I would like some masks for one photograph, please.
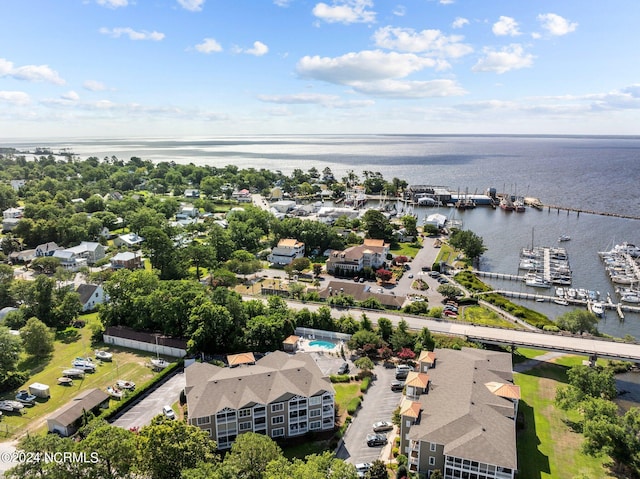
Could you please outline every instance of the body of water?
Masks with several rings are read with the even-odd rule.
[[[514,194],[537,197],[544,203],[640,217],[640,137],[481,136],[435,135],[363,135],[359,136],[290,136],[234,137],[206,139],[90,139],[42,142],[36,141],[4,141],[2,145],[25,149],[49,146],[54,152],[67,147],[83,159],[93,155],[101,158],[115,156],[126,161],[132,156],[156,162],[163,161],[222,167],[232,164],[240,168],[270,169],[289,174],[296,168],[302,170],[331,168],[336,178],[342,178],[351,170],[362,179],[362,171],[380,172],[388,181],[395,177],[405,180],[411,185],[442,185],[459,192],[482,193],[489,187]],[[436,211],[463,220],[463,229],[469,229],[482,236],[488,249],[481,261],[481,269],[517,275],[519,251],[524,246],[554,246],[561,234],[569,234],[573,240],[560,244],[568,250],[573,276],[573,287],[598,290],[604,298],[608,292],[615,298],[614,289],[607,276],[597,253],[625,241],[640,245],[640,221],[605,216],[527,209],[525,213],[511,213],[480,207],[473,210],[460,211],[449,208],[414,208],[420,219]],[[600,331],[620,337],[630,334],[640,339],[640,314],[627,314],[623,323],[611,309],[599,326]],[[496,288],[550,294],[553,290],[535,290],[517,282],[490,280]],[[568,309],[554,304],[524,301],[526,305],[555,317]]]

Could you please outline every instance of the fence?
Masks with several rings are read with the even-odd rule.
[[[295,328],[295,334],[302,337],[312,337],[316,339],[326,339],[347,341],[351,338],[350,334],[310,328],[300,327]]]

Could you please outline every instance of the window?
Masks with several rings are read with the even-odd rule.
[[[271,412],[280,412],[284,410],[284,404],[282,403],[276,403],[271,405]]]
[[[321,403],[322,399],[320,396],[314,396],[309,399],[309,405],[312,406],[318,405]]]
[[[284,436],[284,428],[276,428],[271,431],[271,437],[280,437]]]
[[[250,417],[251,415],[251,410],[249,409],[243,409],[238,411],[238,416],[239,418]]]
[[[250,422],[243,422],[239,424],[239,429],[240,431],[244,431],[251,430],[252,428],[252,423]]]
[[[321,414],[321,410],[319,409],[313,409],[309,411],[309,416],[313,418],[314,417],[319,417]]]
[[[435,465],[436,461],[435,457],[434,456],[430,456],[429,459],[429,465]]]
[[[313,430],[317,430],[321,429],[321,422],[319,421],[315,421],[310,423],[310,429]]]
[[[280,424],[284,423],[284,416],[275,416],[271,418],[272,425]]]
[[[430,443],[430,450],[431,452],[435,452],[436,451],[436,447],[437,447],[436,443]]]
[[[205,416],[207,417],[200,417],[196,418],[196,423],[198,426],[211,423],[210,422],[210,416]]]

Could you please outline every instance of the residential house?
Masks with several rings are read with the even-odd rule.
[[[237,190],[233,191],[231,197],[235,200],[239,202],[243,202],[247,203],[252,201],[252,197],[250,191],[247,189],[240,189],[242,190]]]
[[[22,218],[4,218],[2,222],[2,230],[3,232],[7,232],[11,231],[16,228],[17,224],[20,222]]]
[[[144,241],[144,237],[140,236],[136,233],[130,232],[131,233],[124,234],[116,237],[113,241],[114,246],[119,247],[124,246],[128,248],[138,248]]]
[[[105,257],[105,247],[99,243],[95,242],[91,242],[83,241],[78,245],[67,249],[66,251],[71,251],[76,255],[81,258],[85,258],[88,264],[91,265],[95,264],[96,262]]]
[[[305,244],[295,239],[280,239],[278,244],[267,257],[267,260],[271,263],[278,266],[284,266],[290,264],[295,259],[304,257],[305,251]]]
[[[35,250],[35,257],[44,257],[53,256],[55,251],[61,249],[55,242],[49,242],[42,244],[38,245]]]
[[[102,408],[108,407],[109,403],[109,395],[105,392],[97,388],[84,390],[64,406],[55,411],[52,415],[47,418],[48,431],[66,437],[73,435],[81,425],[86,413],[97,412]]]
[[[405,394],[400,407],[400,451],[408,457],[409,470],[429,476],[436,470],[441,470],[445,479],[463,478],[486,479],[513,479],[517,471],[516,422],[520,390],[513,382],[511,356],[507,353],[468,348],[459,351],[448,349],[439,349],[434,352],[423,352],[418,361],[418,370],[409,373],[406,380]]]
[[[332,251],[327,260],[326,265],[327,272],[333,274],[340,274],[360,272],[366,266],[376,269],[385,266],[390,245],[383,240],[379,239],[365,239],[363,244],[351,247],[341,251]]]
[[[11,187],[16,191],[20,191],[18,190],[23,187],[26,183],[26,180],[24,179],[19,179],[15,180],[10,180]]]
[[[105,295],[103,287],[101,285],[87,284],[79,284],[75,290],[79,294],[83,312],[92,311],[100,304],[103,304],[105,300]]]
[[[359,283],[351,283],[332,281],[331,280],[323,290],[319,291],[319,295],[322,300],[326,300],[330,297],[335,295],[342,294],[351,296],[358,302],[364,301],[372,297],[378,300],[385,308],[401,309],[405,300],[404,296],[397,296],[393,293],[384,293],[372,291],[370,285]]]
[[[67,249],[63,250],[56,250],[52,256],[60,260],[60,266],[66,270],[71,271],[78,271],[81,267],[88,266],[87,259],[72,251]]]
[[[3,219],[18,218],[22,218],[23,216],[23,212],[24,208],[22,207],[12,207],[3,211]]]
[[[194,363],[185,369],[186,386],[185,390],[189,412],[189,423],[205,430],[221,450],[229,449],[239,434],[250,431],[264,434],[274,439],[298,437],[313,431],[333,431],[335,416],[334,401],[335,391],[330,381],[322,372],[310,355],[303,353],[293,355],[280,351],[274,351],[251,364],[242,364],[235,367],[221,367],[206,363]]]
[[[296,206],[296,202],[292,200],[281,200],[275,202],[271,204],[271,208],[279,213],[286,214],[292,211]]]
[[[199,209],[191,205],[182,205],[179,211],[176,215],[176,220],[181,220],[197,218],[199,215]]]
[[[189,199],[196,199],[200,198],[200,191],[197,189],[185,189],[184,194],[185,197]]]
[[[111,268],[115,270],[120,269],[128,269],[132,270],[141,268],[143,267],[142,256],[134,252],[120,252],[113,256],[110,260],[110,264]]]

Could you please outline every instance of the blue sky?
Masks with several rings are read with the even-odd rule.
[[[633,0],[389,0],[3,0],[0,9],[0,138],[153,137],[331,133],[457,133],[640,134],[640,79],[639,36],[640,2]]]

